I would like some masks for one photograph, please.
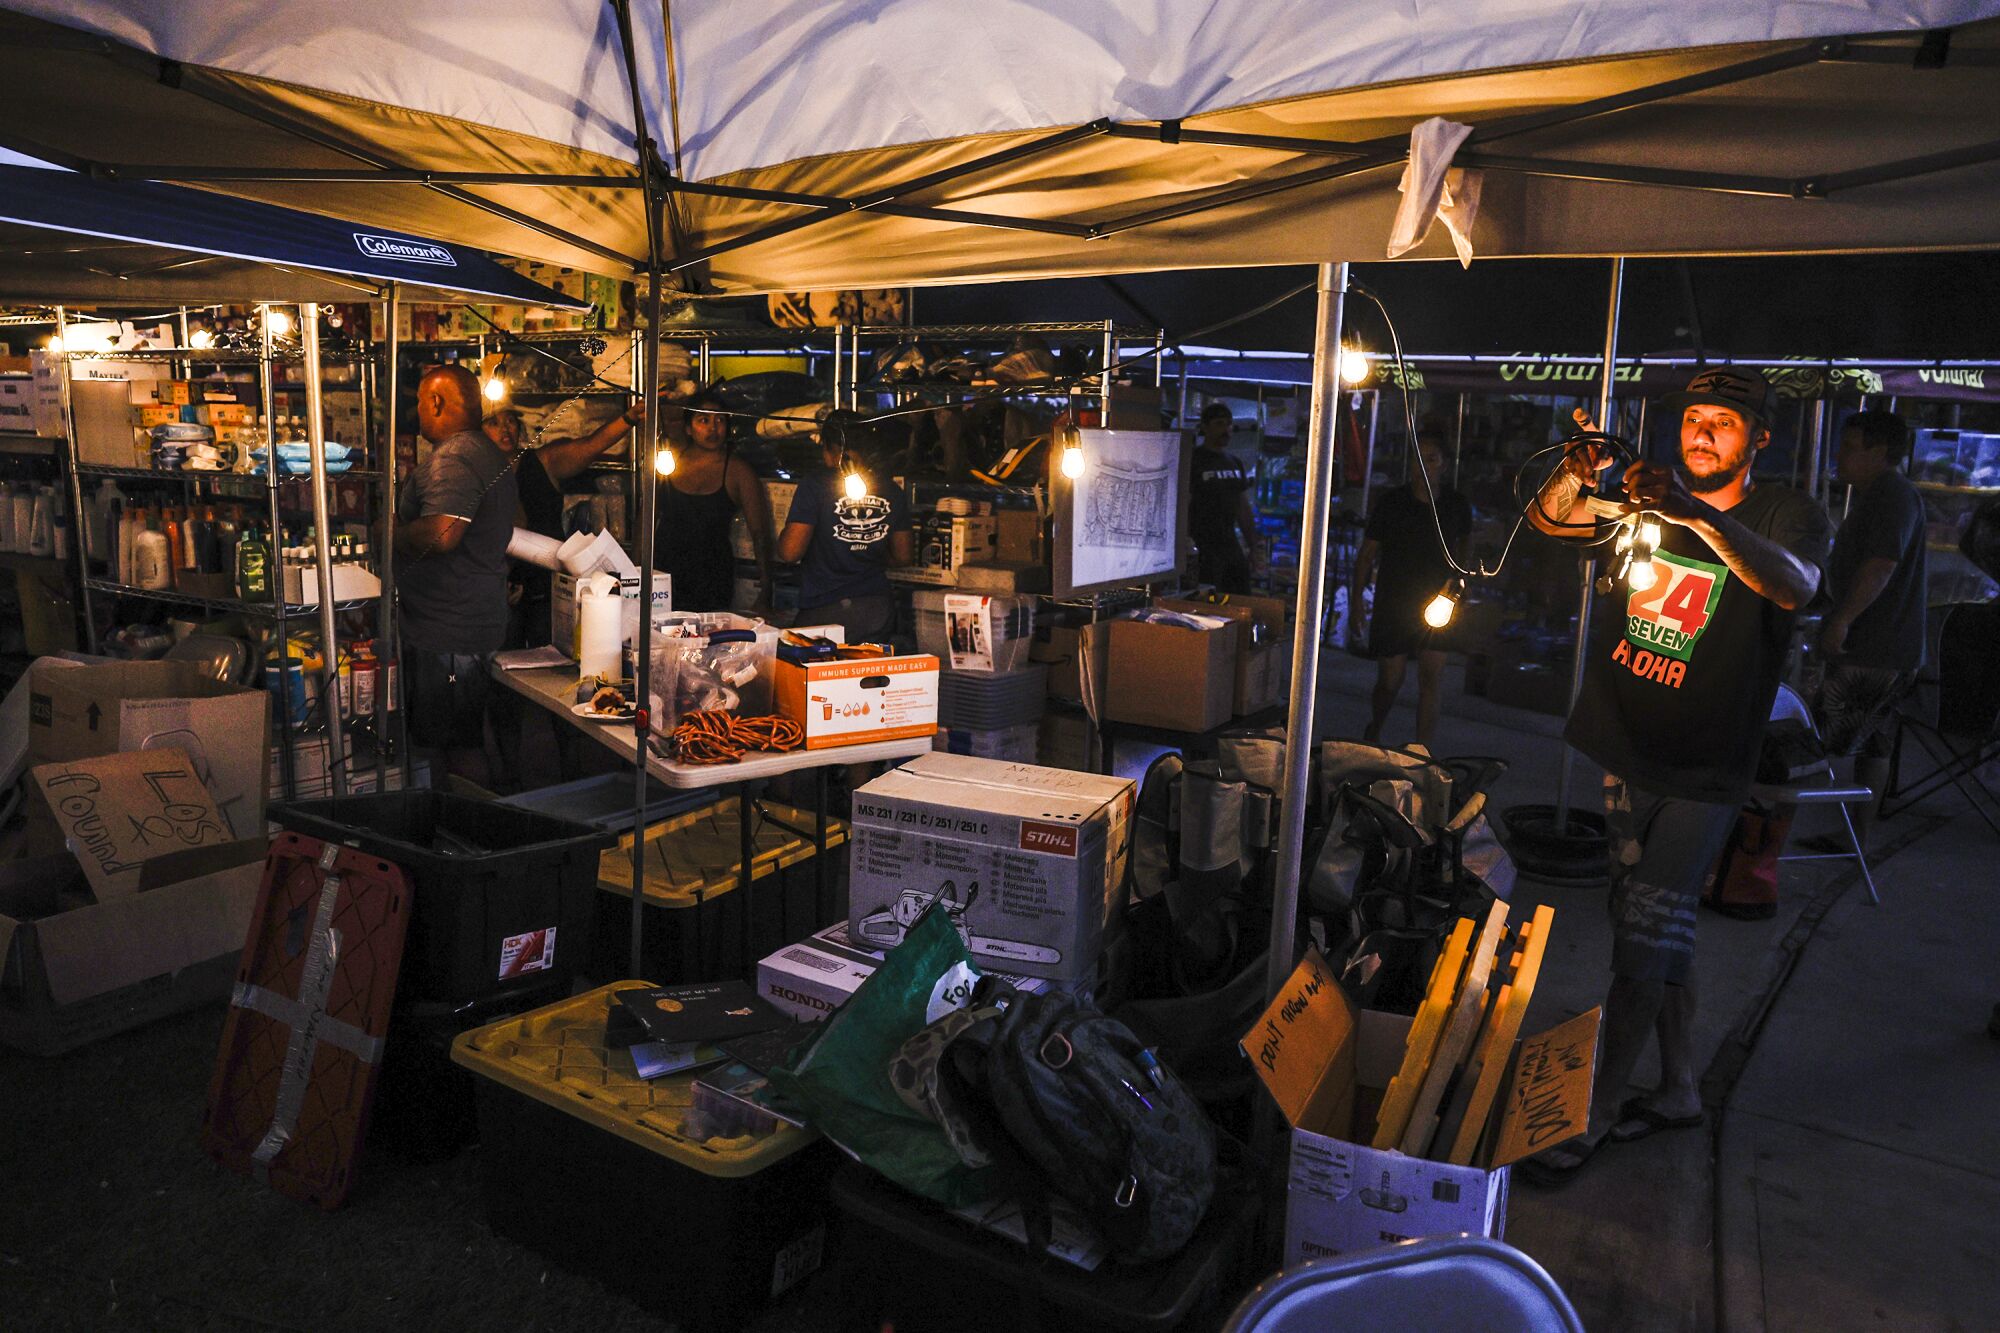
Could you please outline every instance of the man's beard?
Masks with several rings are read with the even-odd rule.
[[[1733,485],[1748,469],[1749,462],[1748,458],[1734,468],[1719,468],[1705,476],[1697,475],[1683,463],[1678,467],[1684,483],[1691,494],[1702,495],[1714,493]]]

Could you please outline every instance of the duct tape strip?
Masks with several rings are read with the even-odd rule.
[[[232,1005],[258,1012],[296,1030],[307,1025],[312,1016],[301,1002],[249,982],[237,982],[232,995]],[[366,1063],[380,1063],[385,1045],[385,1038],[371,1035],[351,1024],[322,1015],[316,1028],[319,1040],[353,1054]]]
[[[297,1001],[302,1021],[292,1025],[272,1123],[252,1155],[255,1175],[260,1183],[268,1184],[270,1164],[286,1145],[297,1126],[323,1024],[327,1021],[325,1009],[340,951],[339,934],[331,925],[341,883],[340,875],[328,874],[321,889]],[[327,867],[337,849],[329,848],[319,864]]]

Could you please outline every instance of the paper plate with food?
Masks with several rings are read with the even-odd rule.
[[[595,690],[588,700],[572,705],[572,715],[589,720],[603,722],[633,721],[638,710],[625,691],[616,686],[604,685]]]

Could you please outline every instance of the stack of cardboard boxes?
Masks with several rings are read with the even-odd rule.
[[[219,685],[180,664],[139,663],[95,668],[38,664],[29,681],[28,857],[0,866],[0,1042],[50,1055],[192,1006],[227,998],[261,879],[264,850],[266,700],[263,692]]]

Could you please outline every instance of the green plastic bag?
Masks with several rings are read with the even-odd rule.
[[[889,1066],[903,1043],[949,1009],[965,1005],[978,974],[948,913],[934,906],[911,928],[905,938],[826,1025],[818,1039],[770,1076],[773,1086],[807,1112],[810,1123],[862,1161],[905,1188],[954,1208],[984,1201],[995,1191],[990,1169],[975,1170],[964,1165],[941,1127],[905,1105],[890,1083]]]

